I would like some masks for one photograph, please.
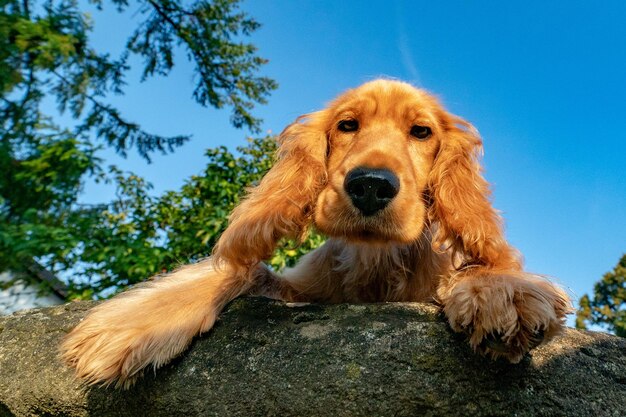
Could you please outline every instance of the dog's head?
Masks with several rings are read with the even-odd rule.
[[[476,158],[482,144],[475,130],[465,121],[447,112],[433,96],[406,83],[387,80],[376,80],[344,93],[323,110],[307,116],[285,130],[281,138],[284,146],[306,146],[319,158],[323,157],[326,170],[322,175],[326,180],[315,199],[314,222],[318,229],[328,235],[357,241],[407,243],[418,239],[426,225],[434,221],[439,221],[440,241],[459,236],[451,230],[463,228],[468,216],[481,217],[488,188],[481,175]]]
[[[269,255],[278,239],[285,236],[297,236],[312,223],[323,233],[350,241],[397,244],[415,242],[427,227],[435,223],[433,244],[440,247],[446,245],[463,254],[466,260],[480,259],[489,264],[498,257],[498,248],[502,243],[499,217],[488,201],[489,188],[482,176],[477,156],[481,148],[481,141],[473,127],[463,120],[447,112],[433,96],[406,83],[388,80],[376,80],[344,93],[323,110],[303,116],[284,130],[279,139],[280,145],[277,163],[243,204],[234,211],[225,240],[251,242],[232,249],[237,261],[249,263]]]

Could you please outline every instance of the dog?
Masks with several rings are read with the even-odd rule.
[[[343,303],[409,301],[439,303],[453,331],[466,333],[471,347],[480,354],[517,363],[531,349],[558,334],[572,305],[563,290],[543,277],[523,271],[520,254],[504,240],[501,216],[490,204],[490,191],[478,160],[483,146],[477,131],[466,121],[447,112],[433,95],[401,81],[378,79],[344,93],[322,110],[300,117],[280,134],[276,163],[231,214],[228,225],[210,257],[133,288],[95,307],[62,341],[62,358],[86,383],[130,387],[146,367],[160,368],[187,348],[193,337],[210,329],[226,304],[243,293],[296,302]],[[278,274],[263,264],[282,238],[302,238],[312,226],[329,238],[322,246],[302,257],[297,265]]]

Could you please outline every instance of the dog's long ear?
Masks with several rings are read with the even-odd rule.
[[[300,117],[283,131],[279,137],[279,147],[275,164],[256,187],[252,188],[247,196],[232,212],[228,227],[220,238],[213,255],[237,266],[250,266],[270,257],[278,241],[284,237],[296,238],[301,236],[310,225],[314,207],[317,197],[327,180],[326,164],[327,142],[327,135],[324,123],[324,111]]]
[[[489,186],[482,174],[479,158],[482,152],[482,142],[476,130],[467,121],[445,113],[442,117],[443,134],[439,151],[429,178],[429,188],[431,200],[430,219],[438,224],[433,241],[435,249],[452,245],[453,253],[461,256],[460,261],[461,265],[483,265],[491,268],[498,267],[510,269],[521,269],[521,264],[516,250],[509,246],[504,237],[501,217],[491,204]]]

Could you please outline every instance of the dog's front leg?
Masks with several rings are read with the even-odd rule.
[[[236,269],[223,265],[216,267],[214,259],[209,258],[195,264],[185,266],[166,276],[149,281],[119,295],[95,307],[79,325],[64,340],[61,348],[64,361],[76,369],[77,376],[89,383],[113,384],[124,387],[129,387],[147,366],[157,368],[167,363],[184,350],[195,336],[210,329],[224,305],[251,287],[257,269]]]
[[[474,349],[494,357],[504,356],[514,363],[520,361],[524,354],[542,341],[547,340],[562,329],[565,316],[570,310],[569,299],[563,290],[541,277],[523,271],[521,259],[515,250],[506,242],[502,227],[502,220],[491,204],[489,186],[483,176],[477,156],[481,148],[481,141],[476,132],[467,122],[449,115],[445,122],[447,130],[429,179],[432,204],[430,210],[430,217],[437,222],[434,244],[438,248],[449,247],[453,262],[457,261],[460,265],[441,279],[437,294],[453,330],[466,332]]]
[[[262,293],[267,291],[255,283],[261,280],[276,280],[274,275],[259,263],[271,255],[280,239],[284,237],[300,237],[311,222],[311,212],[319,192],[326,180],[325,164],[326,144],[325,131],[318,126],[321,114],[310,116],[291,125],[281,134],[277,161],[274,166],[231,214],[228,228],[224,231],[214,251],[214,258],[184,267],[163,278],[157,279],[124,293],[96,307],[65,339],[62,346],[62,354],[65,362],[77,369],[77,375],[88,382],[129,386],[146,366],[158,367],[168,362],[186,348],[194,336],[211,328],[223,306],[237,296],[251,290]],[[295,298],[300,296],[283,283],[274,292],[280,296]]]

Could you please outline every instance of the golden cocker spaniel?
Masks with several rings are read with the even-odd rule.
[[[388,80],[375,80],[343,94],[323,110],[301,117],[281,133],[277,163],[231,214],[229,226],[220,239],[211,257],[130,290],[96,307],[62,342],[63,359],[87,382],[130,386],[146,366],[160,367],[182,352],[197,334],[210,330],[226,303],[243,294],[262,295],[282,300],[330,303],[400,301],[434,301],[441,305],[453,330],[467,333],[472,348],[493,358],[502,357],[517,363],[529,350],[558,333],[571,306],[564,291],[543,278],[523,271],[519,254],[505,241],[500,217],[489,201],[490,192],[477,159],[482,143],[472,125],[446,111],[433,96],[406,83]],[[296,267],[287,269],[279,275],[261,263],[270,256],[281,237],[301,238],[311,225],[329,237],[324,245],[303,257]]]

